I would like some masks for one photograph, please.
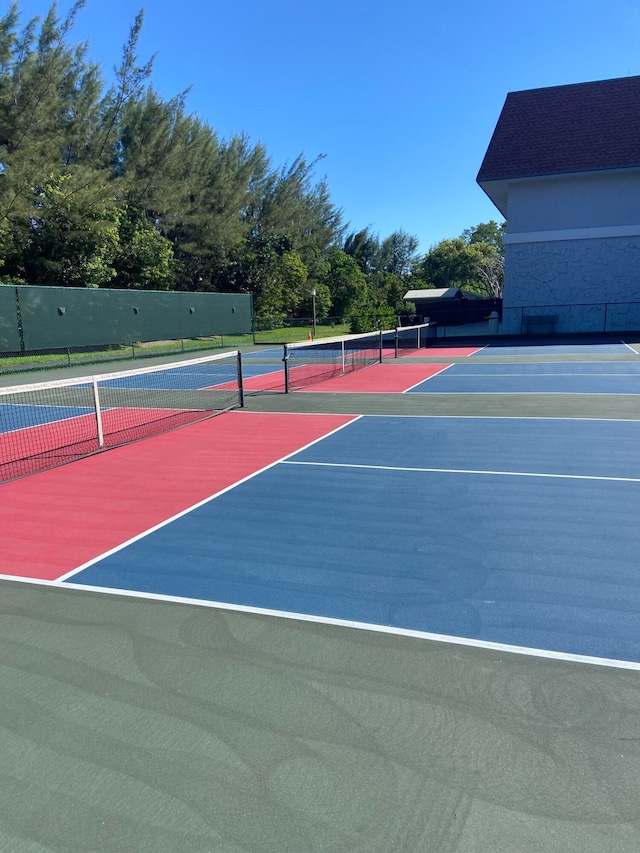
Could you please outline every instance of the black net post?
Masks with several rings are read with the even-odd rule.
[[[395,353],[394,353],[396,360],[399,356],[399,330],[400,329],[396,328],[394,336],[394,347]]]
[[[285,393],[289,393],[290,389],[289,372],[289,353],[287,344],[284,344],[283,351],[284,376],[285,380]]]
[[[379,332],[379,363],[382,363],[383,359],[383,334],[381,329]]]
[[[239,407],[244,407],[244,394],[243,381],[242,358],[241,353],[242,352],[238,351],[237,356],[237,379],[238,383],[239,403]]]

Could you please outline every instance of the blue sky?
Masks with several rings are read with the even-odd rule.
[[[341,209],[351,229],[369,227],[383,238],[398,228],[418,236],[422,253],[441,239],[457,236],[467,227],[501,216],[474,181],[508,91],[640,74],[640,5],[634,0],[540,0],[532,2],[430,2],[426,0],[246,0],[229,3],[212,0],[147,0],[139,54],[142,61],[157,53],[152,83],[167,98],[192,86],[186,105],[225,138],[241,132],[264,144],[275,166],[289,162],[302,152],[309,160],[325,154],[316,172],[326,177],[334,204]],[[89,40],[89,56],[101,65],[107,79],[118,62],[132,21],[143,5],[139,0],[87,0],[71,36],[74,41]],[[28,0],[19,3],[23,21],[46,12],[51,3]],[[61,15],[71,7],[71,0],[58,0]]]

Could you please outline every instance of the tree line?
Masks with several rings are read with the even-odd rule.
[[[462,286],[489,295],[500,295],[502,283],[502,226],[494,222],[480,224],[420,255],[417,238],[401,229],[382,239],[368,228],[350,232],[341,212],[332,202],[326,179],[315,176],[322,157],[310,161],[302,156],[276,167],[264,146],[241,134],[223,140],[210,124],[187,110],[188,90],[166,99],[152,86],[153,58],[141,62],[136,51],[144,17],[141,11],[132,23],[112,85],[106,87],[100,67],[89,58],[87,45],[71,40],[73,25],[86,0],[77,0],[66,17],[59,17],[55,3],[43,19],[34,18],[22,24],[18,2],[0,19],[0,281],[44,285],[252,293],[258,317],[310,316],[313,288],[318,316],[359,316],[369,325],[388,320],[407,307],[402,298],[409,288]]]

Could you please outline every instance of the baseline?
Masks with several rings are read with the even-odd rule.
[[[580,343],[576,342],[564,343],[553,343],[546,341],[534,344],[502,344],[494,342],[486,345],[482,350],[478,351],[475,355],[480,357],[502,355],[513,357],[522,356],[556,354],[574,354],[627,353],[630,348],[623,342],[593,343]]]

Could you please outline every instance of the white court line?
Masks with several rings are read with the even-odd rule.
[[[452,376],[456,379],[464,379],[468,377],[481,377],[485,378],[502,377],[507,377],[517,379],[537,379],[542,378],[553,379],[557,377],[569,377],[573,379],[585,377],[589,378],[610,377],[621,379],[636,378],[640,375],[638,371],[623,373],[589,373],[585,372],[563,373],[558,372],[548,373],[516,373],[512,372],[502,373],[488,371],[488,372],[473,373],[466,370],[460,373],[453,372]],[[459,365],[448,365],[451,367]]]
[[[65,589],[168,603],[181,604],[206,608],[320,624],[425,640],[436,642],[545,659],[622,669],[640,671],[640,662],[576,654],[514,645],[463,637],[356,621],[271,609],[155,593],[71,583],[66,583],[61,588],[59,580],[51,581],[0,574],[0,580],[58,589]]]
[[[606,423],[616,422],[635,423],[640,424],[640,420],[636,418],[608,418],[588,416],[584,417],[552,416],[542,416],[536,415],[526,416],[470,415],[408,414],[371,413],[360,417],[369,418],[413,418],[419,417],[425,420],[441,419],[452,420],[502,420],[513,421],[517,420],[530,421],[556,421],[579,422],[592,421]],[[268,414],[265,412],[256,412],[256,414]],[[253,412],[247,411],[243,414],[250,414]],[[273,414],[282,414],[277,412]]]
[[[506,353],[495,351],[495,357],[502,357],[506,359],[517,358],[530,358],[533,356],[541,356],[546,359],[548,357],[574,356],[591,355],[590,352],[573,350],[566,352],[555,352],[547,353],[530,351],[523,353],[510,352]],[[623,355],[617,351],[616,352],[598,353],[593,354],[597,356],[608,355]],[[640,354],[627,344],[624,345],[628,347],[637,355]],[[503,350],[508,348],[504,347],[499,349]]]
[[[435,377],[441,374],[448,369],[454,366],[454,364],[445,364],[442,368],[432,375],[422,379],[400,393],[406,394],[413,389]]]
[[[608,397],[615,396],[627,396],[634,397],[640,395],[640,387],[638,392],[620,392],[616,391],[606,392],[582,391],[550,391],[546,390],[534,391],[467,391],[465,390],[456,392],[448,391],[424,392],[437,394],[443,396],[458,396],[462,395],[469,396],[479,396],[522,395],[528,395],[551,396],[555,395],[570,396],[587,396],[591,397],[600,396]]]
[[[626,342],[621,340],[620,343],[624,344],[627,347],[635,354],[637,355],[639,354],[637,350],[632,347],[631,345]]]
[[[293,465],[373,470],[430,473],[464,474],[546,478],[559,479],[604,481],[640,483],[640,478],[632,478],[605,476],[526,472],[473,469],[458,469],[419,467],[374,465],[347,463],[301,461],[287,460],[282,460],[282,464]]]
[[[252,473],[178,513],[122,543],[64,574],[57,578],[54,584],[60,584],[85,569],[118,552],[168,525],[176,520],[201,507],[280,463],[285,461],[290,457],[313,446],[320,441],[338,432],[363,416],[355,416],[347,422],[277,460]]]
[[[419,417],[425,420],[441,419],[452,420],[502,420],[513,421],[518,420],[529,421],[556,421],[581,422],[590,421],[606,423],[617,422],[636,423],[640,424],[639,419],[635,418],[572,417],[562,416],[541,416],[537,415],[529,416],[467,415],[446,415],[430,414],[426,415],[370,413],[365,415],[354,416],[354,421],[363,418],[414,418]],[[337,413],[317,412],[293,413],[273,411],[263,411],[241,410],[233,410],[233,415],[245,417],[255,415],[266,416],[264,415],[306,417],[335,417]]]

